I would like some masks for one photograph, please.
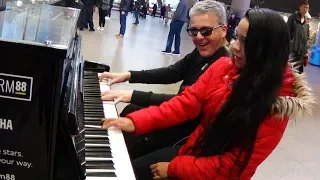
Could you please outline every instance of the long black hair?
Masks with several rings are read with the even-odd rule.
[[[240,152],[234,165],[230,170],[230,174],[237,173],[231,176],[240,176],[247,166],[252,153],[258,129],[262,121],[270,114],[273,103],[275,102],[283,81],[284,72],[286,68],[289,55],[289,38],[287,26],[282,17],[277,13],[269,9],[252,9],[246,12],[245,17],[249,23],[249,27],[244,46],[246,58],[246,63],[233,87],[232,93],[209,126],[200,137],[193,148],[193,153],[198,157],[204,157],[217,155],[221,155],[226,152],[230,152],[235,147],[239,148]],[[235,166],[239,167],[241,171],[234,171]],[[220,162],[221,166],[223,166],[223,162]]]

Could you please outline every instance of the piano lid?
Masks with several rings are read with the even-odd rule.
[[[46,46],[59,49],[68,49],[76,30],[78,18],[80,13],[79,9],[55,6],[51,5],[47,3],[34,3],[34,4],[29,1],[11,1],[7,3],[5,11],[0,12],[0,41],[5,41],[16,42],[41,46]]]

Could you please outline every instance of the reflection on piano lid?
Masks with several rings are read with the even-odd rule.
[[[68,49],[72,41],[72,37],[71,35],[75,33],[77,21],[79,17],[80,11],[79,9],[59,7],[44,3],[40,4],[38,3],[34,4],[25,2],[22,6],[18,7],[17,6],[15,1],[11,1],[6,3],[6,11],[0,11],[0,40],[5,41],[24,43],[37,45],[40,46],[45,46],[52,47],[58,49]]]

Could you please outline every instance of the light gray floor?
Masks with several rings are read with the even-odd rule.
[[[179,60],[180,56],[172,56],[160,54],[165,47],[169,26],[167,26],[158,18],[153,18],[148,16],[146,20],[141,19],[138,26],[132,25],[133,19],[133,15],[129,14],[127,20],[127,31],[124,39],[118,40],[113,36],[119,32],[119,12],[113,11],[111,20],[106,21],[105,31],[90,32],[86,31],[83,32],[82,52],[85,59],[92,60],[105,63],[111,66],[111,72],[122,72],[130,70],[137,70],[155,68],[169,65]],[[266,161],[258,168],[253,180],[320,180],[320,119],[320,106],[316,105],[313,116],[297,121],[293,121],[288,127],[282,140],[279,145]],[[176,93],[180,84],[164,85],[148,85],[123,83],[119,85],[115,85],[111,88],[125,90],[129,89],[144,90],[162,93]],[[319,100],[320,94],[320,67],[308,66],[307,71],[308,78]],[[182,34],[181,57],[192,51],[194,47],[184,28]],[[96,29],[98,23],[98,16],[95,12],[94,17]],[[125,104],[121,103],[117,107],[120,113]]]

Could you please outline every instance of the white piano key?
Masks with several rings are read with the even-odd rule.
[[[88,138],[101,138],[99,137],[105,138],[110,136],[106,135],[87,135],[86,133],[85,137]]]
[[[110,145],[108,144],[99,144],[93,143],[95,144],[89,143],[85,143],[85,146],[88,147],[110,147]]]
[[[92,176],[88,176],[87,175],[86,180],[121,180],[123,179],[119,179],[118,177],[98,177]]]
[[[86,172],[114,172],[117,170],[103,169],[90,169],[86,170]]]
[[[108,158],[94,157],[86,157],[85,160],[88,161],[98,161],[96,160],[100,161],[113,160],[113,158]]]

